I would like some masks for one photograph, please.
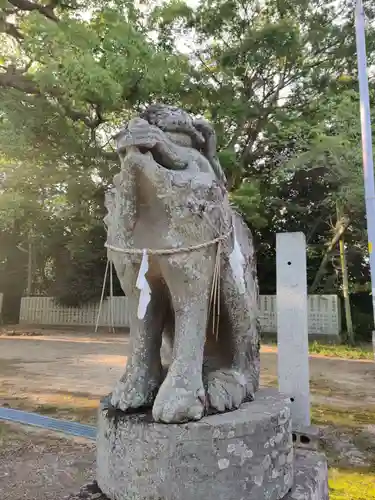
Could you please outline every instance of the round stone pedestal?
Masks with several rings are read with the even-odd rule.
[[[201,421],[168,425],[152,422],[150,415],[141,413],[108,415],[103,407],[99,412],[97,447],[97,481],[102,492],[112,500],[253,500],[279,500],[290,490],[293,484],[293,449],[289,401],[270,388],[258,392],[255,401],[241,405],[240,409],[233,412],[205,417]]]

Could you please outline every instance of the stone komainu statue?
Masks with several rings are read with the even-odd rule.
[[[114,187],[107,193],[106,202],[108,213],[106,217],[108,258],[113,262],[124,293],[128,297],[131,349],[125,371],[110,396],[110,406],[123,411],[152,405],[153,420],[167,423],[201,419],[208,410],[221,412],[238,408],[242,402],[251,400],[258,387],[259,375],[258,294],[255,257],[251,233],[241,218],[230,205],[225,185],[225,177],[216,154],[216,135],[211,125],[203,119],[196,120],[180,109],[162,105],[152,105],[138,118],[132,120],[116,137],[117,149],[121,162],[121,170],[114,178]],[[170,363],[165,376],[160,355],[163,337],[163,348],[170,348]]]

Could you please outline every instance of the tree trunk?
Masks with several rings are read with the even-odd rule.
[[[348,336],[348,340],[351,345],[354,345],[354,333],[352,320],[350,299],[349,290],[347,263],[345,252],[345,248],[344,233],[339,240],[340,258],[342,277],[342,285],[344,301],[345,316],[346,324],[346,328]],[[338,221],[341,217],[339,205],[337,205],[337,215]]]
[[[13,230],[7,234],[7,239],[4,250],[5,263],[3,271],[0,277],[0,291],[4,292],[3,301],[3,307],[2,314],[4,323],[18,323],[21,298],[25,289],[26,279],[27,260],[25,252],[18,249],[21,242],[20,231],[20,223],[16,219]]]
[[[27,284],[27,295],[29,298],[32,294],[33,270],[32,268],[33,266],[33,254],[32,250],[33,250],[31,238],[29,234],[28,249],[28,255]]]
[[[313,282],[310,288],[309,293],[311,294],[315,293],[320,284],[321,281],[326,272],[326,267],[330,256],[332,252],[350,224],[350,219],[346,217],[341,217],[343,218],[338,219],[336,225],[334,234],[328,246],[325,254],[322,260]]]

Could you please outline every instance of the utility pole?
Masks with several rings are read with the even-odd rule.
[[[373,310],[374,326],[375,324],[375,255],[373,246],[375,243],[375,190],[371,124],[369,90],[366,54],[365,31],[365,17],[362,0],[356,0],[355,19],[359,87],[362,140],[363,162],[365,197],[367,222],[368,244],[370,267]],[[375,332],[373,332],[373,342],[375,337]]]

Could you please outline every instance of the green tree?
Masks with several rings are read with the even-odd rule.
[[[0,199],[0,232],[8,243],[1,248],[3,271],[0,286],[5,291],[15,275],[19,257],[25,258],[25,253],[16,249],[21,245],[25,250],[31,237],[36,258],[34,277],[42,288],[53,283],[53,291],[60,298],[71,303],[98,296],[105,262],[103,215],[104,190],[110,183],[117,160],[110,137],[120,124],[149,102],[159,99],[176,100],[188,72],[187,58],[161,49],[149,38],[144,15],[130,1],[92,2],[59,1],[49,2],[22,0],[0,0],[0,140],[1,162],[7,177]],[[19,297],[25,287],[25,265],[18,275],[17,286],[13,283],[14,294]],[[10,227],[14,234],[14,239],[9,239]]]
[[[316,168],[324,172],[324,177],[332,188],[323,201],[322,208],[329,212],[332,219],[337,219],[332,231],[332,236],[311,287],[311,291],[315,292],[319,287],[326,274],[326,266],[332,253],[337,249],[337,244],[344,233],[356,247],[366,254],[367,241],[365,226],[365,207],[362,162],[361,131],[359,109],[360,105],[358,93],[354,91],[346,91],[340,95],[327,96],[319,102],[321,121],[310,131],[309,138],[300,142],[300,151],[289,161],[288,166],[293,171],[303,170],[307,172],[313,172]],[[340,217],[334,217],[339,206]],[[358,275],[353,278],[359,283]]]
[[[277,231],[304,231],[309,241],[309,282],[313,281],[332,230],[327,222],[332,216],[333,197],[342,198],[345,183],[327,171],[324,161],[312,168],[284,168],[289,160],[300,156],[313,146],[317,133],[336,109],[345,92],[356,87],[356,62],[352,4],[348,1],[337,4],[323,4],[317,0],[279,1],[204,0],[194,9],[177,0],[155,7],[151,1],[146,9],[136,8],[133,1],[47,2],[24,0],[0,0],[0,36],[2,41],[0,59],[0,145],[3,161],[18,181],[5,187],[4,196],[23,206],[28,195],[38,209],[30,213],[20,209],[12,222],[16,239],[8,245],[9,251],[2,261],[10,263],[13,250],[20,244],[26,249],[30,236],[30,221],[39,226],[32,229],[39,232],[38,244],[44,250],[36,271],[38,288],[53,282],[56,295],[70,301],[94,298],[100,293],[99,285],[105,261],[103,218],[103,192],[110,181],[117,161],[110,137],[120,123],[152,101],[160,100],[182,105],[189,111],[204,115],[214,123],[218,133],[219,155],[228,176],[232,201],[237,204],[256,233],[259,249],[259,270],[261,291],[273,293],[275,288],[274,239]],[[368,40],[369,64],[374,63],[375,38],[369,23]],[[23,192],[23,164],[27,164],[25,175],[32,178],[33,195]],[[374,20],[374,8],[368,0],[366,7],[369,20]],[[43,191],[51,201],[45,207]]]
[[[313,281],[330,233],[328,222],[332,212],[326,201],[332,191],[346,188],[328,176],[324,167],[290,173],[283,169],[288,160],[303,152],[303,147],[312,140],[312,131],[326,119],[326,110],[321,108],[322,99],[328,94],[339,102],[343,93],[355,87],[357,66],[356,59],[353,5],[350,1],[323,4],[317,0],[279,1],[203,0],[195,9],[180,1],[172,1],[155,9],[152,22],[157,24],[158,39],[161,46],[178,50],[181,37],[187,37],[185,48],[194,63],[196,78],[191,84],[195,89],[185,97],[186,105],[197,112],[204,114],[214,122],[219,133],[219,143],[223,153],[234,160],[227,170],[233,200],[238,203],[249,221],[257,228],[260,284],[263,292],[275,292],[275,232],[280,231],[303,231],[307,236],[310,247],[308,267],[309,283]],[[374,63],[375,51],[375,37],[371,22],[374,18],[374,7],[371,2],[365,2],[366,12],[369,20],[367,42],[370,65]]]
[[[367,239],[362,161],[361,132],[359,109],[360,105],[358,92],[348,90],[339,96],[331,94],[320,100],[319,106],[322,116],[320,123],[311,130],[309,139],[300,143],[301,150],[288,164],[295,171],[302,169],[307,172],[317,168],[325,172],[325,177],[332,187],[321,205],[330,213],[330,219],[336,221],[331,227],[331,233],[320,263],[310,287],[311,293],[316,293],[331,283],[336,282],[344,297],[346,323],[349,341],[353,342],[354,335],[351,314],[350,289],[355,292],[366,287],[370,292],[368,269]],[[338,268],[342,277],[342,284],[337,282]],[[360,329],[364,330],[364,325],[360,324]],[[341,258],[338,266],[338,254]]]

